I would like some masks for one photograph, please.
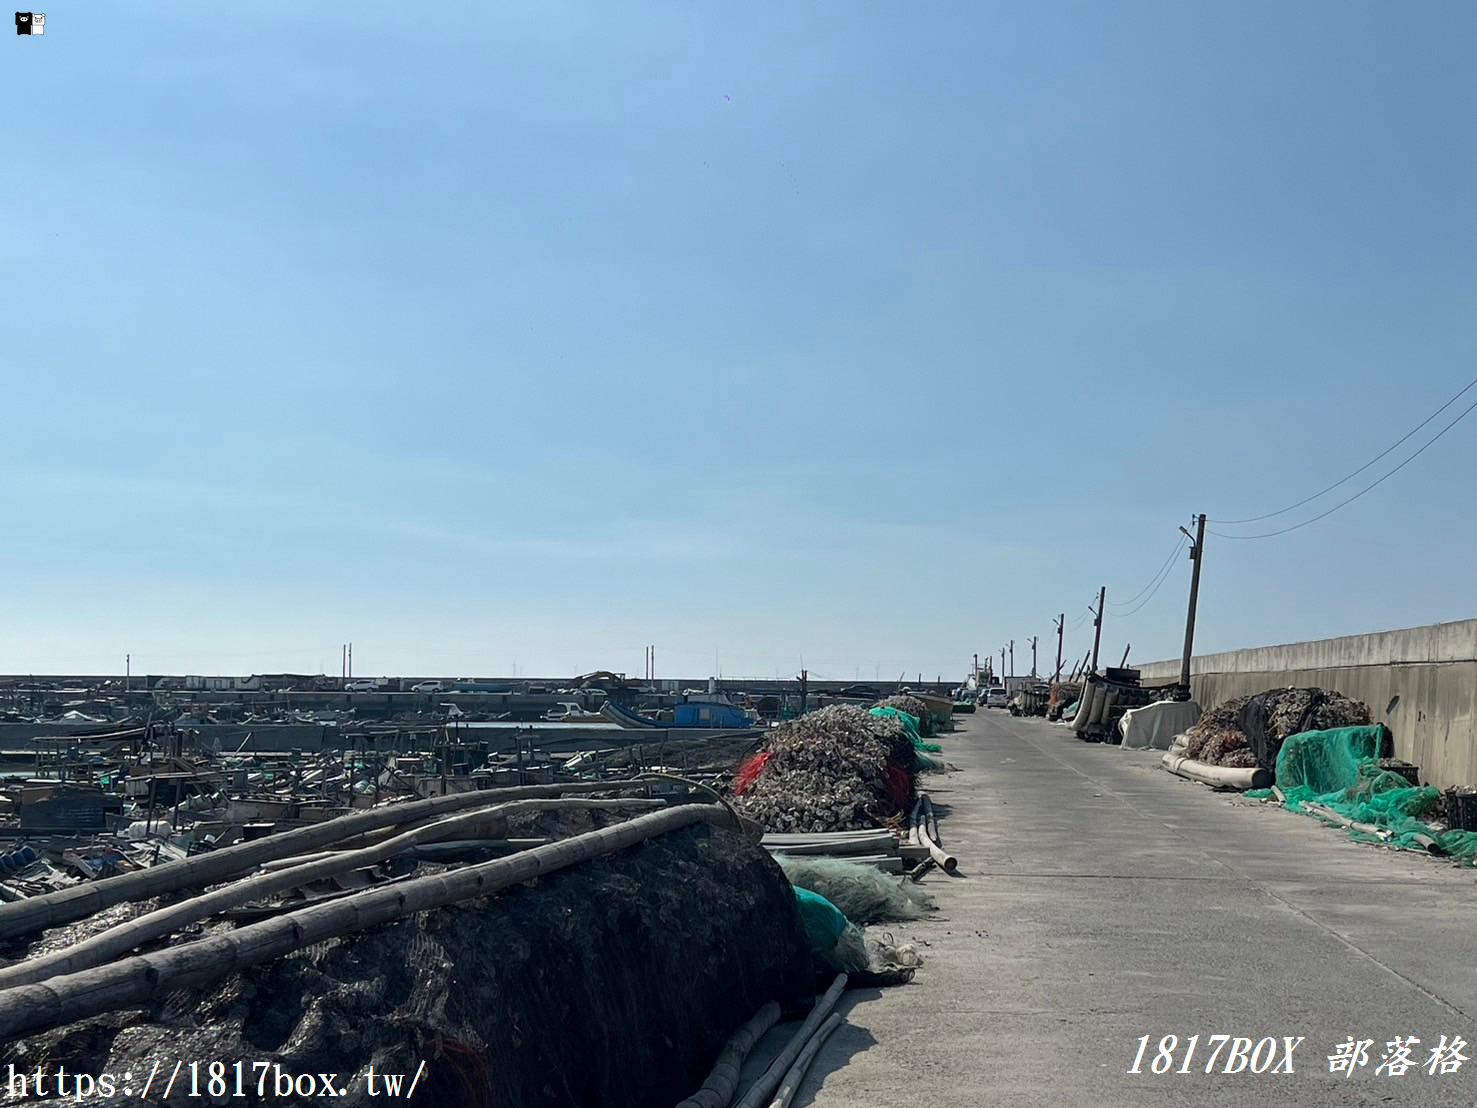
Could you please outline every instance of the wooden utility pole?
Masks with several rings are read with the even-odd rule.
[[[1037,677],[1037,654],[1038,636],[1033,636],[1031,647],[1032,651],[1032,658],[1031,677],[1034,681]]]
[[[1100,641],[1105,603],[1106,586],[1101,586],[1099,600],[1095,615],[1094,624],[1095,630],[1094,641],[1091,658],[1091,672],[1095,673],[1097,669]]]
[[[1188,690],[1190,686],[1191,672],[1191,663],[1200,578],[1202,563],[1206,516],[1202,513],[1197,516],[1196,534],[1193,538],[1190,554],[1193,565],[1183,652],[1180,683]],[[1181,531],[1188,536],[1189,532],[1181,526]]]
[[[1053,680],[1054,682],[1059,681],[1062,667],[1063,636],[1064,634],[1064,613],[1062,613],[1057,620],[1058,642],[1058,646],[1056,658],[1056,665]]]

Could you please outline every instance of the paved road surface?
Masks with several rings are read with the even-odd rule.
[[[893,928],[896,937],[928,942],[927,962],[911,986],[847,995],[848,1021],[826,1045],[796,1103],[818,1108],[991,1105],[1474,1105],[1477,1090],[1477,873],[1425,858],[1356,844],[1310,819],[1211,791],[1159,770],[1156,755],[1081,743],[1067,729],[991,710],[966,718],[944,748],[957,773],[930,779],[930,793],[947,809],[940,828],[966,877],[925,879],[938,896],[939,919]],[[1203,1073],[1210,1034],[1276,1039],[1299,1036],[1291,1075]],[[1374,1075],[1388,1039],[1415,1035],[1418,1066],[1443,1034],[1467,1039],[1472,1060],[1453,1074]],[[1150,1075],[1147,1071],[1165,1034],[1201,1037],[1189,1074]],[[1327,1056],[1349,1037],[1374,1040],[1368,1065],[1351,1077],[1330,1075]],[[1144,1034],[1151,1036],[1140,1076],[1126,1074]]]

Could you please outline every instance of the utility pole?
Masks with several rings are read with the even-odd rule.
[[[802,668],[799,679],[800,685],[800,714],[804,715],[807,709],[808,689],[808,670]]]
[[[353,674],[352,665],[352,642],[347,644],[347,674],[349,679],[352,679]]]
[[[1180,683],[1188,690],[1190,686],[1191,670],[1191,662],[1203,551],[1206,516],[1202,513],[1197,516],[1196,532],[1190,552],[1190,557],[1193,563],[1184,646],[1183,651]],[[1189,532],[1181,526],[1181,531],[1188,536]]]
[[[1000,683],[1004,685],[1004,678],[1007,672],[1006,667],[1006,648],[1002,647],[1000,652],[1001,658]]]
[[[131,654],[126,654],[125,669],[125,692],[131,691]]]
[[[1099,600],[1095,615],[1094,624],[1095,630],[1094,641],[1091,658],[1091,672],[1096,672],[1097,668],[1099,649],[1105,603],[1106,586],[1101,586]]]
[[[1033,636],[1032,645],[1032,659],[1031,678],[1034,680],[1037,676],[1037,650],[1038,636]]]
[[[1057,620],[1058,644],[1056,663],[1053,680],[1055,682],[1060,680],[1060,675],[1062,667],[1062,657],[1065,613],[1062,613]]]
[[[1010,678],[1014,678],[1014,667],[1013,654],[1014,640],[1010,640],[1009,647],[1009,651],[1010,655],[1008,675]]]

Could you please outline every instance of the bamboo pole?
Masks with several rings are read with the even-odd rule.
[[[204,987],[238,970],[277,958],[295,950],[433,908],[487,896],[497,891],[702,821],[726,823],[728,814],[719,806],[694,804],[670,808],[508,857],[362,892],[165,950],[121,959],[108,965],[0,991],[0,1040],[138,1004],[181,987]]]
[[[947,873],[954,873],[957,869],[957,859],[942,848],[938,839],[937,822],[930,800],[925,795],[920,797],[913,814],[914,821],[913,826],[917,842],[926,847],[932,860]]]
[[[766,1070],[750,1087],[734,1108],[760,1108],[769,1103],[768,1099],[779,1085],[814,1032],[829,1014],[844,990],[848,979],[845,973],[837,975],[832,984],[815,1005],[800,1028]],[[4,1033],[4,1027],[0,1024],[0,1038]]]
[[[731,1037],[720,1054],[708,1078],[696,1093],[678,1104],[676,1108],[727,1108],[737,1087],[743,1062],[763,1035],[778,1022],[781,1009],[775,1001],[769,1001]]]
[[[313,850],[364,832],[408,822],[428,816],[504,800],[558,796],[565,793],[624,792],[647,787],[634,782],[581,782],[477,791],[386,806],[177,861],[0,906],[0,938],[24,934],[78,920],[115,904],[146,899],[185,888],[204,886],[255,868],[265,862]]]
[[[816,1031],[806,1044],[785,1076],[781,1086],[768,1108],[788,1108],[797,1093],[814,1058],[827,1038],[843,1022],[840,1014],[833,1013]]]
[[[633,798],[614,799],[549,798],[508,802],[447,817],[372,846],[305,861],[299,865],[249,877],[129,920],[50,954],[29,958],[0,970],[0,990],[97,966],[142,944],[245,903],[386,860],[394,856],[492,820],[502,822],[521,813],[552,810],[649,809],[666,807],[662,801]]]

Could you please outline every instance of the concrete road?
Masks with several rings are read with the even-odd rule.
[[[1477,1095],[1477,875],[1444,862],[1359,844],[1315,821],[1186,782],[1158,768],[1158,755],[1081,743],[1065,728],[989,710],[966,718],[943,746],[955,773],[929,778],[929,792],[942,807],[941,833],[961,862],[961,878],[931,874],[924,883],[938,895],[939,918],[891,928],[898,939],[925,943],[926,964],[909,986],[846,995],[847,1022],[828,1042],[795,1103],[819,1108],[992,1105],[1474,1105]],[[1292,1073],[1224,1073],[1228,1046],[1205,1074],[1216,1034],[1278,1043],[1271,1069],[1283,1066],[1283,1036],[1304,1037],[1292,1054]],[[1443,1035],[1466,1039],[1469,1061],[1454,1073],[1375,1073],[1390,1039],[1415,1036],[1414,1063],[1423,1067]],[[1349,1037],[1373,1041],[1367,1065],[1350,1076],[1330,1075],[1328,1056]],[[1149,1073],[1164,1035],[1178,1036],[1171,1073]],[[1137,1076],[1129,1073],[1143,1035],[1150,1036]],[[1189,1038],[1200,1036],[1187,1073],[1181,1073]]]

